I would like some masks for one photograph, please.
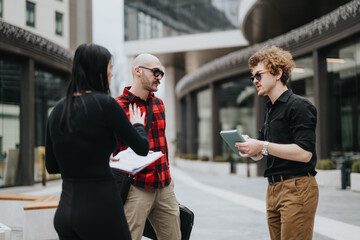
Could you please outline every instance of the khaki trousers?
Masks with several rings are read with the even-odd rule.
[[[178,203],[175,196],[173,179],[167,187],[160,189],[145,189],[131,185],[127,199],[124,208],[125,213],[128,223],[131,235],[133,240],[141,240],[145,225],[146,219],[148,218],[155,231],[156,235],[159,240],[181,240],[180,223],[180,213]]]
[[[305,176],[303,177],[298,177],[275,183],[271,185],[269,184],[267,191],[266,203],[267,207],[267,219],[271,240],[311,240],[313,236],[314,219],[318,203],[318,197],[319,195],[317,182],[313,176]]]

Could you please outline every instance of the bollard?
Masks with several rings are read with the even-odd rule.
[[[229,154],[228,157],[228,159],[227,159],[230,163],[230,173],[232,174],[236,174],[236,169],[237,171],[236,166],[236,162],[233,157]]]
[[[247,169],[247,176],[249,179],[250,175],[250,160],[251,159],[247,158],[247,163],[246,161]]]
[[[237,168],[236,170],[236,164],[234,160],[232,159],[230,163],[230,173],[232,174],[236,174],[237,170],[236,172]]]
[[[341,189],[346,189],[346,181],[347,183],[346,178],[346,168],[344,163],[345,161],[342,163],[341,172]]]
[[[349,184],[350,180],[351,167],[351,163],[352,163],[350,159],[346,159],[342,162],[341,171],[341,189],[346,189]]]

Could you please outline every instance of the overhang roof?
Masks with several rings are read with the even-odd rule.
[[[21,56],[30,57],[34,59],[42,64],[57,68],[70,73],[72,62],[73,56],[73,52],[66,49],[46,39],[28,31],[8,23],[0,19],[0,50],[3,51],[12,53]]]
[[[255,0],[248,1],[243,1],[240,6],[240,27],[246,39],[252,44],[262,42],[280,35],[310,22],[314,19],[318,18],[332,11],[342,5],[350,1],[351,0],[338,0],[334,1],[324,0]],[[242,8],[249,8],[244,11],[241,11]],[[248,7],[249,3],[247,2],[251,2],[251,8]]]
[[[253,45],[249,47],[229,54],[208,63],[202,66],[196,71],[184,76],[177,84],[175,90],[177,98],[181,98],[188,93],[218,80],[233,76],[248,71],[247,61],[250,56],[264,46],[276,45],[291,51],[294,57],[309,53],[313,50],[323,47],[345,38],[355,33],[359,33],[360,25],[360,0],[353,0],[329,13],[305,25],[280,36],[270,39],[262,43]]]

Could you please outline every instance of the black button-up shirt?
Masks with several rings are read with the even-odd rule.
[[[259,140],[266,140],[270,142],[281,144],[296,144],[303,149],[312,153],[312,159],[307,163],[300,162],[283,159],[270,155],[267,156],[267,168],[263,176],[267,177],[277,175],[295,175],[309,172],[315,174],[316,157],[315,145],[316,139],[315,132],[317,120],[317,113],[316,109],[312,103],[306,99],[293,93],[291,90],[287,90],[272,104],[270,100],[266,103],[267,109],[263,127],[259,132]]]

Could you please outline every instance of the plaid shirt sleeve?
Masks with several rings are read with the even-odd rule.
[[[162,157],[135,175],[135,177],[132,184],[136,186],[148,189],[162,188],[170,184],[171,178],[169,168],[168,153],[168,149],[165,132],[166,125],[165,116],[165,109],[162,100],[152,95],[151,96],[153,103],[153,114],[148,136],[150,143],[150,150],[155,152],[156,151],[160,151],[164,153],[163,157]],[[142,113],[148,111],[148,107],[147,103],[139,98],[135,97],[129,97],[130,92],[125,90],[123,95],[115,99],[121,105],[129,118],[129,111],[128,107],[130,103],[136,103],[140,108]],[[126,143],[118,139],[118,146],[120,151],[127,149]],[[145,122],[147,121],[147,113],[146,115]]]

